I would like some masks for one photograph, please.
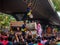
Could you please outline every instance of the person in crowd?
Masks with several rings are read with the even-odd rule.
[[[21,28],[17,27],[17,31],[15,32],[15,36],[19,38],[20,38],[21,34],[22,36]]]
[[[38,41],[38,45],[43,45],[39,39]]]
[[[41,43],[44,45],[45,45],[45,44],[48,40],[47,41],[46,37],[42,37]]]
[[[26,33],[25,34],[26,26],[26,22],[24,20],[24,23],[21,28],[23,29],[21,30],[22,32],[23,37],[25,37]]]
[[[21,30],[21,27],[17,27],[16,33],[18,33],[19,34]]]
[[[36,29],[37,30],[37,34],[41,37],[42,37],[42,28],[40,23],[38,21]]]
[[[29,33],[27,35],[27,42],[30,43],[32,38],[33,38],[33,36],[31,30],[29,30]]]
[[[13,45],[12,37],[8,37],[8,45]]]
[[[24,39],[22,38],[21,37],[20,44],[21,45],[26,45],[26,43]]]
[[[8,45],[8,38],[6,34],[4,33],[3,32],[2,39],[3,37],[2,44],[3,45]]]
[[[3,40],[1,32],[0,33],[0,45],[2,45],[2,42]]]
[[[8,40],[6,39],[2,41],[2,45],[8,45]]]
[[[33,45],[33,40],[31,38],[31,42],[28,43],[28,45]]]
[[[12,40],[13,41],[13,45],[18,45],[19,43],[18,37],[15,36]]]
[[[34,45],[37,45],[37,41],[35,39],[34,41]]]
[[[60,40],[57,40],[56,45],[60,45]]]
[[[45,38],[45,33],[42,32],[42,29],[40,23],[38,23],[36,28],[37,32],[37,34],[36,32],[31,30],[27,30],[25,33],[25,31],[21,31],[21,29],[22,27],[24,30],[26,23],[24,23],[20,29],[20,27],[17,27],[17,30],[12,32],[7,33],[9,32],[4,32],[0,33],[0,45],[49,45],[50,43],[51,37],[47,36]],[[57,42],[57,45],[59,45],[60,41],[59,39]],[[35,35],[36,34],[36,37],[33,36],[33,33]],[[54,39],[54,37],[51,38]],[[38,37],[37,35],[38,33]],[[52,41],[53,41],[53,40],[52,39]]]
[[[57,31],[58,33],[57,29],[54,28],[53,30],[53,34],[56,38],[57,35]]]

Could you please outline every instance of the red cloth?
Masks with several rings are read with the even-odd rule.
[[[38,45],[42,45],[44,44],[38,43]]]
[[[3,40],[2,43],[3,45],[7,45],[8,44],[8,40]]]

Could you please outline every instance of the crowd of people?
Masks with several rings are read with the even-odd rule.
[[[6,32],[1,32],[0,35],[0,45],[49,45],[53,42],[50,41],[55,41],[56,37],[54,36],[47,37],[43,36],[45,34],[42,34],[42,37],[41,37],[36,34],[35,37],[33,35],[31,30],[27,31],[26,32],[17,30],[16,32],[10,31],[12,32],[8,32],[4,33]],[[19,29],[18,27],[17,29]],[[54,45],[55,45],[55,44],[54,43]]]
[[[45,36],[45,33],[43,33],[43,31],[41,31],[41,29],[38,28],[41,27],[39,23],[37,28],[36,28],[35,32],[32,32],[32,30],[21,31],[21,28],[17,27],[17,30],[16,31],[10,30],[9,32],[0,32],[0,45],[56,45],[56,41],[57,41],[56,39],[57,39],[57,36],[56,35],[53,36],[52,34],[51,36],[48,35]],[[24,25],[22,26],[24,28],[26,27]],[[32,34],[35,33],[34,35]],[[58,42],[60,41],[59,39]],[[36,32],[36,33],[35,32]]]

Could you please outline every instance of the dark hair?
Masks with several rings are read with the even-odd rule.
[[[41,39],[40,35],[39,37],[38,35],[37,39]]]
[[[37,40],[35,38],[34,43],[37,43]]]
[[[47,38],[45,37],[43,37],[42,40],[46,39],[47,41]]]
[[[32,39],[32,42],[36,41],[34,40],[36,39]]]
[[[41,42],[38,38],[38,43],[40,43]]]
[[[12,41],[12,37],[8,37],[8,41]]]
[[[28,39],[32,39],[32,36],[30,35],[28,35]]]

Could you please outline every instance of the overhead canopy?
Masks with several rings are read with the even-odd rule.
[[[48,0],[31,0],[32,4],[32,10],[33,12],[32,13],[34,17],[34,19],[46,19],[52,21],[49,23],[56,25],[60,25],[60,21],[58,15],[57,14],[50,4]],[[22,12],[25,12],[27,7],[27,4],[29,1],[27,3],[23,0],[0,0],[0,12],[7,13],[11,13],[9,14],[20,12],[18,13]],[[19,18],[20,18],[18,15],[16,16]]]

